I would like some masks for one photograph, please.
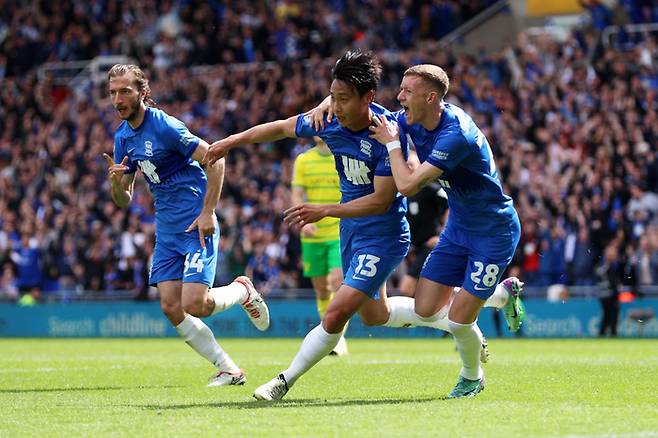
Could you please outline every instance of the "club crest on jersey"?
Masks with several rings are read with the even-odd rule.
[[[372,157],[372,144],[365,140],[361,140],[360,143],[360,151],[369,157]]]
[[[147,140],[144,144],[145,148],[145,155],[151,157],[149,156],[153,156],[153,153],[152,142]]]

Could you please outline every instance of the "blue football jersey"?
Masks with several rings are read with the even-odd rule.
[[[184,123],[158,109],[150,107],[146,109],[143,123],[136,129],[131,128],[127,121],[122,122],[115,133],[114,156],[115,162],[119,163],[127,155],[129,171],[125,173],[134,173],[138,167],[143,173],[148,184],[154,200],[156,220],[156,232],[161,233],[175,233],[182,232],[196,219],[202,208],[206,190],[206,175],[200,164],[190,158],[201,140],[188,130]]]
[[[368,128],[355,132],[341,126],[335,118],[321,130],[317,131],[313,128],[309,117],[302,114],[297,118],[296,133],[297,137],[306,137],[319,136],[328,146],[335,158],[336,166],[340,178],[341,204],[374,193],[374,176],[392,176],[391,166],[386,147],[370,137],[371,132]],[[406,199],[398,192],[388,211],[383,214],[354,218],[341,218],[341,227],[347,227],[361,234],[372,235],[389,235],[398,236],[402,233],[408,232],[409,227],[405,215],[407,208]],[[371,104],[370,109],[376,115],[383,115],[389,119],[393,120],[394,115],[383,107],[376,104]],[[402,147],[407,154],[406,140]]]
[[[419,124],[408,125],[402,111],[396,113],[401,130],[401,137],[413,143],[421,163],[426,161],[444,171],[438,181],[448,195],[449,214],[448,225],[476,234],[486,234],[496,231],[507,231],[516,216],[512,199],[503,193],[493,155],[488,141],[469,115],[457,106],[446,103],[438,126],[433,131],[428,131]]]

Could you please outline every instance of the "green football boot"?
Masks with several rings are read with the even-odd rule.
[[[514,332],[518,331],[525,319],[525,308],[521,299],[520,296],[524,283],[515,277],[509,277],[501,282],[502,286],[506,289],[509,294],[509,298],[507,303],[502,308],[506,322],[510,331]]]
[[[458,381],[456,385],[447,397],[448,399],[457,398],[468,398],[475,397],[480,391],[484,390],[485,384],[485,380],[484,376],[478,380],[470,380],[460,376]]]

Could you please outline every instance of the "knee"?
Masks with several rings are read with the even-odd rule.
[[[197,317],[201,317],[206,316],[204,313],[204,299],[197,297],[184,297],[183,300],[182,307],[183,311],[187,313]]]
[[[422,318],[429,318],[433,316],[436,312],[433,307],[427,306],[422,306],[416,301],[414,310],[417,315]]]
[[[167,301],[163,300],[161,303],[161,309],[164,315],[175,325],[184,319],[184,313],[180,302],[172,301]]]
[[[322,322],[323,328],[329,333],[338,333],[342,331],[349,317],[342,309],[338,308],[329,308],[325,314]]]

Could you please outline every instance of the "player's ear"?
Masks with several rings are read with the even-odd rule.
[[[375,91],[373,90],[369,90],[368,92],[364,94],[364,98],[368,103],[372,103],[374,100]]]
[[[429,104],[433,103],[438,96],[438,93],[434,91],[432,91],[428,94],[427,99],[427,103]]]

